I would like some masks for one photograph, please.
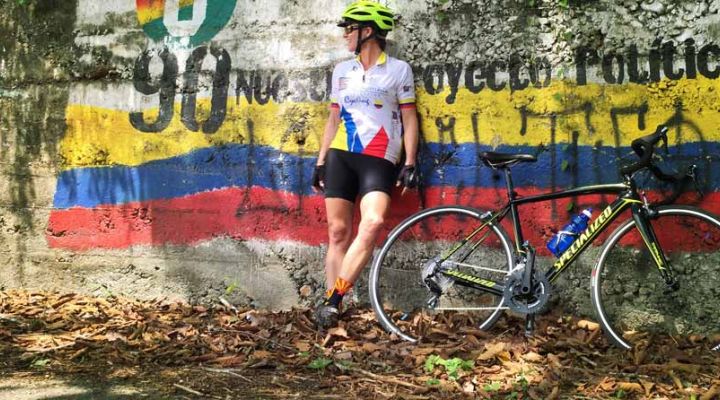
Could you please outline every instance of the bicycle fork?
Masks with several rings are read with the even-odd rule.
[[[664,281],[667,286],[667,292],[673,292],[678,290],[680,285],[676,278],[668,261],[659,243],[656,235],[650,221],[657,215],[657,211],[650,209],[646,199],[643,195],[644,205],[636,204],[632,204],[632,216],[643,241],[650,254]]]

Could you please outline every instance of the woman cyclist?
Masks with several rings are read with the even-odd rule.
[[[317,162],[313,175],[313,188],[324,192],[328,225],[329,243],[325,263],[327,293],[324,301],[317,309],[315,314],[317,326],[325,329],[337,325],[342,298],[353,285],[371,255],[390,205],[392,185],[414,187],[417,183],[415,165],[418,133],[413,76],[410,66],[405,62],[389,56],[384,52],[387,33],[395,27],[395,15],[390,9],[374,1],[362,0],[354,2],[346,8],[338,25],[343,28],[348,50],[354,52],[356,57],[335,66],[332,78],[330,114],[325,127]],[[360,220],[356,237],[352,237],[354,206],[359,199]],[[397,169],[404,147],[404,163],[399,174]]]

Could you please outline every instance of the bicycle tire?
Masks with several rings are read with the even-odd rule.
[[[688,340],[693,344],[702,343],[712,350],[720,351],[720,247],[720,218],[696,207],[670,205],[657,208],[659,215],[651,220],[651,224],[680,286],[677,291],[670,291],[661,276],[646,246],[643,242],[632,218],[624,222],[609,236],[592,272],[591,287],[591,299],[600,323],[609,341],[622,348],[629,349],[651,346],[655,340],[662,341],[663,337],[677,343]]]
[[[481,310],[469,310],[465,312],[447,311],[440,312],[428,310],[426,302],[432,294],[423,281],[422,272],[430,260],[455,245],[486,221],[479,210],[460,206],[442,206],[421,211],[405,219],[392,230],[374,258],[370,272],[369,283],[370,300],[378,320],[385,329],[405,340],[414,342],[427,335],[435,325],[449,322],[455,327],[468,324],[476,324],[481,329],[488,329],[497,321],[503,310],[502,297],[488,294],[455,284],[440,296],[439,308],[463,306],[466,302],[475,307],[487,307]],[[513,263],[513,246],[504,230],[498,223],[489,223],[474,238],[485,238],[460,265],[450,263],[451,267],[483,278],[501,282],[510,270]],[[496,271],[478,270],[467,266],[492,268]],[[453,257],[470,248],[466,247],[458,250]]]

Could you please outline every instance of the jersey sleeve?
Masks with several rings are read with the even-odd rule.
[[[408,107],[414,107],[416,102],[415,95],[414,79],[412,70],[409,64],[405,63],[404,64],[402,71],[399,77],[397,92],[398,102],[401,108]]]
[[[331,80],[330,108],[339,108],[339,79],[340,75],[339,68],[339,64],[334,67],[334,68]]]

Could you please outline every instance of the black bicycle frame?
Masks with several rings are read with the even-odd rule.
[[[518,255],[524,254],[523,244],[524,242],[518,209],[520,205],[540,202],[582,195],[599,194],[617,194],[618,198],[609,205],[589,224],[587,228],[573,243],[554,263],[546,272],[546,276],[550,282],[554,281],[588,246],[604,230],[625,210],[630,209],[637,228],[645,244],[651,253],[653,258],[665,281],[669,285],[675,282],[664,254],[658,245],[657,239],[649,221],[650,217],[644,204],[637,192],[634,182],[630,179],[623,183],[592,185],[543,194],[519,198],[515,192],[509,168],[505,168],[506,182],[509,201],[503,208],[489,217],[485,224],[475,230],[458,245],[441,259],[447,259],[469,241],[488,224],[500,222],[509,211],[511,215],[516,251]],[[478,278],[473,276],[455,271],[445,271],[444,273],[455,278],[457,283],[492,293],[501,295],[504,287],[501,283]]]

